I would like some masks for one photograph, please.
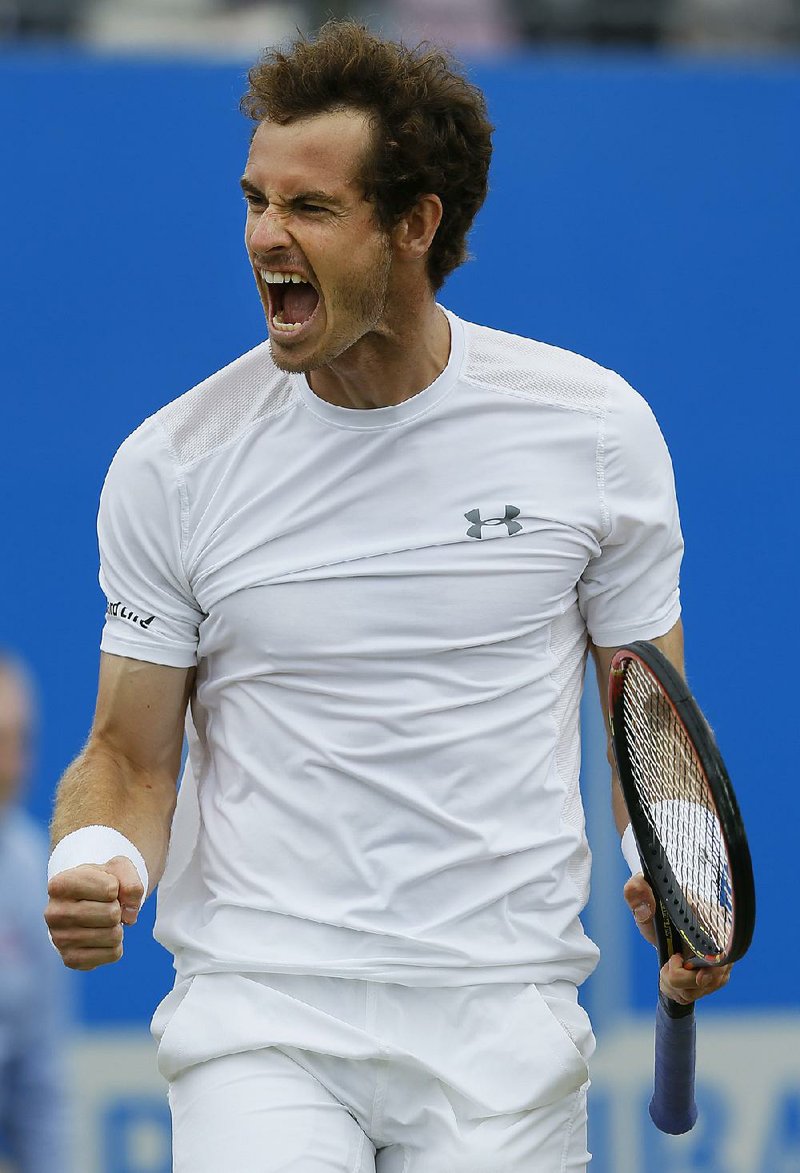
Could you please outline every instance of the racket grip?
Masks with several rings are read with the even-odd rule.
[[[695,1022],[694,1007],[680,1007],[681,1017],[671,1017],[663,999],[659,998],[656,1018],[654,1091],[649,1110],[651,1118],[660,1131],[674,1135],[686,1133],[694,1126],[697,1118],[697,1109],[695,1101]]]

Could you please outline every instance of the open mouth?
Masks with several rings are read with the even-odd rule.
[[[320,300],[319,294],[312,284],[299,272],[279,272],[264,270],[259,270],[261,278],[267,290],[268,298],[268,317],[270,327],[274,334],[286,337],[300,334],[315,316]]]

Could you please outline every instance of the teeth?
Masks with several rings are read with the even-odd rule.
[[[277,331],[286,332],[293,332],[302,328],[303,323],[288,323],[284,321],[282,313],[278,313],[272,317],[272,325]]]
[[[308,283],[305,277],[298,273],[275,272],[266,270],[260,270],[260,274],[264,282],[270,284],[289,284],[287,283],[303,284]]]

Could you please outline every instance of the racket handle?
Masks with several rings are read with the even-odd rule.
[[[678,1008],[680,1016],[671,1015],[664,999],[659,998],[656,1018],[654,1091],[649,1110],[651,1118],[660,1131],[674,1135],[690,1131],[697,1119],[697,1109],[695,1101],[695,1024],[694,1006],[685,1007],[678,1004],[669,1004]]]

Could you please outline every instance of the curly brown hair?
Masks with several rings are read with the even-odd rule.
[[[414,48],[381,39],[359,23],[333,20],[324,25],[313,40],[301,35],[288,50],[268,49],[248,74],[249,88],[240,102],[242,112],[257,123],[267,120],[283,124],[335,109],[352,108],[369,113],[376,129],[361,178],[367,198],[373,200],[380,225],[388,232],[426,193],[440,196],[444,214],[427,256],[428,274],[434,291],[439,289],[448,275],[467,258],[466,236],[487,194],[492,130],[482,92],[463,77],[442,51],[426,44]]]

